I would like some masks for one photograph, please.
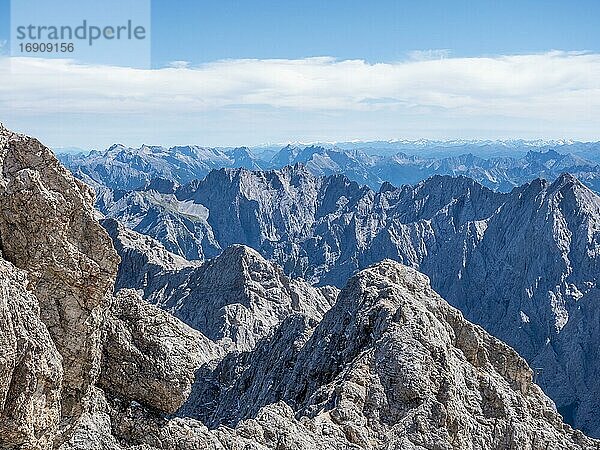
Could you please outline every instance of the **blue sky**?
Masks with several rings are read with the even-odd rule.
[[[244,1],[221,0],[217,1],[153,1],[153,61],[156,66],[175,60],[188,60],[197,63],[226,58],[301,58],[311,56],[334,56],[341,59],[364,59],[370,62],[390,62],[405,58],[407,53],[415,50],[448,49],[453,56],[472,56],[542,52],[554,49],[598,51],[600,46],[600,2],[596,0],[579,1],[533,0],[505,0],[501,1],[479,0],[359,1],[355,0],[285,1],[262,0]]]
[[[10,127],[38,136],[51,146],[105,147],[114,142],[164,144],[249,145],[267,142],[366,139],[542,138],[600,140],[600,1],[585,0],[575,1],[381,1],[231,1],[177,1],[152,0],[151,69],[129,68],[119,60],[120,68],[103,62],[62,61],[27,58],[0,58],[0,120]],[[9,39],[9,1],[0,0],[0,43]],[[6,43],[0,50],[6,55]]]
[[[407,1],[307,0],[301,1],[247,0],[189,1],[152,0],[152,50],[153,66],[159,67],[175,60],[186,60],[197,63],[229,58],[301,58],[311,56],[334,56],[341,59],[359,58],[372,62],[388,62],[402,59],[412,50],[447,49],[455,56],[472,56],[542,52],[554,49],[600,51],[600,2],[596,0],[563,1],[553,0],[506,0],[502,1],[434,0]],[[9,0],[0,0],[0,40],[9,40]]]

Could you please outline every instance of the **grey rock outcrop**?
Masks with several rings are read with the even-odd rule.
[[[186,399],[197,368],[220,352],[213,343],[168,314],[142,301],[133,292],[123,292],[116,297],[109,312],[119,259],[108,235],[96,219],[93,207],[93,192],[62,167],[47,148],[34,139],[0,129],[0,447],[10,449],[79,448],[84,441],[88,447],[118,448],[118,442],[112,437],[108,403],[103,392],[97,386],[102,358],[104,362],[103,382],[110,379],[110,395],[123,395],[123,401],[136,400],[162,414],[173,412]]]
[[[123,448],[119,442],[115,437],[112,429],[111,408],[102,390],[97,388],[93,388],[86,399],[84,410],[77,423],[77,425],[67,439],[62,442],[58,449],[61,450],[122,450]]]
[[[291,314],[300,313],[318,322],[334,301],[339,289],[329,286],[316,288],[301,280],[289,279],[280,268],[266,260],[251,248],[239,245],[230,247],[217,257],[202,264],[190,262],[165,250],[161,244],[150,238],[129,230],[114,220],[106,219],[101,222],[109,233],[122,260],[116,283],[116,289],[127,288],[139,290],[145,300],[169,312],[223,347],[243,351],[251,350],[259,340],[267,335]]]
[[[189,395],[196,370],[203,365],[219,358],[222,353],[219,347],[200,333],[192,329],[162,310],[143,301],[134,291],[122,290],[116,295],[104,325],[105,336],[102,363],[102,372],[98,383],[106,392],[127,400],[134,400],[153,409],[168,413],[176,412]]]
[[[26,274],[0,257],[0,448],[45,449],[51,448],[61,418],[61,408],[60,404],[63,373],[62,360],[45,326],[39,318],[40,313],[37,299],[28,291]]]
[[[179,201],[174,193],[167,193],[159,192],[153,189],[128,192],[117,192],[99,186],[97,190],[99,194],[97,201],[97,208],[109,217],[116,218],[118,216],[109,211],[120,211],[118,218],[121,223],[133,230],[156,238],[170,251],[185,257],[190,260],[195,259],[204,260],[218,255],[223,249],[214,237],[211,227],[207,222],[208,216],[207,208],[192,201]]]
[[[427,277],[395,262],[385,261],[355,275],[341,292],[337,302],[314,329],[295,347],[289,347],[289,334],[295,330],[285,321],[278,332],[252,352],[236,356],[238,362],[216,370],[214,381],[222,383],[223,392],[234,395],[219,397],[219,401],[230,402],[230,412],[250,404],[255,410],[250,417],[238,417],[224,425],[207,427],[197,420],[184,417],[165,420],[137,405],[114,405],[111,414],[115,436],[141,448],[184,449],[202,448],[215,449],[387,449],[391,448],[438,449],[591,449],[600,444],[563,423],[553,404],[532,381],[533,372],[514,350],[466,320],[431,289]]]
[[[100,349],[99,320],[110,296],[119,259],[111,244],[110,239],[94,217],[94,199],[92,190],[73,177],[39,141],[0,128],[0,243],[3,257],[28,273],[29,289],[39,301],[41,320],[46,326],[63,360],[62,405],[62,419],[66,421],[79,415],[82,401],[97,377],[99,369]]]
[[[292,361],[284,358],[278,364],[289,365],[282,379],[274,381],[273,391],[281,390],[283,400],[292,407],[297,417],[309,417],[314,429],[334,428],[334,432],[359,448],[545,448],[551,444],[563,448],[588,448],[594,444],[581,433],[564,426],[552,403],[532,381],[532,372],[515,351],[464,319],[459,311],[451,307],[432,290],[426,276],[392,261],[385,261],[355,275],[341,293],[337,303],[326,315]],[[262,382],[258,359],[245,366],[244,375],[259,368],[258,377],[244,380],[245,385]],[[272,342],[267,345],[276,353],[285,349]]]
[[[281,269],[266,260],[255,251],[245,246],[231,246],[216,258],[191,271],[185,283],[178,286],[172,294],[167,295],[155,290],[146,298],[149,302],[158,304],[192,327],[201,331],[209,338],[225,345],[230,342],[239,350],[249,350],[263,337],[291,313],[298,312],[317,320],[328,310],[335,298],[337,290],[330,287],[315,288],[304,282],[287,278]],[[185,290],[186,296],[181,293]]]
[[[101,219],[100,222],[112,238],[113,244],[121,259],[114,288],[116,292],[123,288],[129,288],[146,289],[147,286],[152,285],[149,289],[155,290],[160,288],[152,283],[154,279],[160,278],[163,272],[173,273],[197,266],[198,262],[191,262],[180,256],[166,250],[164,246],[152,237],[132,231],[119,222],[113,219]]]

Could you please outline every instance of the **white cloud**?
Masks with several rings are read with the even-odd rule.
[[[103,66],[79,65],[72,61],[23,58],[4,58],[0,60],[0,117],[65,113],[98,114],[147,114],[176,116],[191,113],[206,113],[234,108],[255,109],[267,108],[305,113],[334,114],[342,121],[344,114],[360,115],[385,114],[390,121],[409,118],[411,122],[419,121],[424,128],[428,120],[440,123],[447,119],[450,127],[469,126],[474,118],[501,117],[519,121],[526,128],[527,124],[542,120],[552,124],[561,124],[567,135],[571,127],[587,136],[600,131],[600,54],[556,51],[542,54],[463,58],[442,57],[443,53],[414,54],[406,62],[370,64],[361,60],[338,60],[328,57],[287,60],[225,60],[193,67],[181,61],[168,68],[149,70]]]
[[[408,53],[409,59],[417,61],[433,60],[438,59],[442,59],[447,58],[451,56],[451,51],[448,49],[431,49],[427,50],[414,50]]]
[[[177,61],[172,61],[169,63],[169,67],[173,68],[182,69],[189,68],[190,64],[190,62],[189,61],[179,60],[175,60]]]

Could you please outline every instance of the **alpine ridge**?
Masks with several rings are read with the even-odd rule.
[[[569,422],[593,435],[600,435],[595,374],[598,367],[594,352],[597,341],[592,332],[598,295],[600,220],[600,198],[571,174],[562,174],[553,183],[536,179],[507,193],[495,192],[466,177],[436,176],[415,185],[397,188],[387,183],[377,193],[340,175],[316,177],[306,167],[298,165],[277,171],[222,170],[211,172],[205,179],[181,186],[169,195],[152,191],[137,191],[103,203],[101,211],[142,233],[151,234],[170,250],[190,258],[202,254],[217,254],[233,244],[248,245],[295,277],[301,277],[313,284],[342,286],[353,273],[387,257],[417,269],[431,277],[433,287],[471,320],[518,350],[537,369],[536,379],[556,403]],[[573,348],[588,349],[573,353]],[[133,197],[144,201],[129,202]]]
[[[313,175],[322,176],[341,174],[362,185],[367,185],[376,190],[386,181],[396,185],[414,184],[435,175],[467,176],[494,190],[507,192],[536,178],[543,178],[553,182],[562,172],[570,172],[595,191],[600,189],[600,143],[530,142],[524,141],[502,142],[477,142],[413,142],[313,144],[308,145],[290,144],[269,152],[243,147],[233,149],[206,148],[195,146],[165,148],[145,145],[136,149],[117,144],[102,152],[94,151],[86,155],[61,155],[62,161],[78,177],[94,186],[116,189],[139,189],[157,177],[184,184],[195,179],[203,179],[211,170],[220,168],[281,169],[286,165],[304,164]]]
[[[287,278],[280,268],[269,262],[249,247],[238,245],[230,246],[219,256],[202,264],[190,263],[166,251],[162,245],[150,238],[127,229],[113,219],[105,219],[101,222],[113,239],[122,261],[114,289],[131,288],[137,289],[145,300],[166,310],[223,347],[240,351],[251,351],[260,339],[267,335],[288,316],[297,313],[302,314],[317,323],[334,302],[338,289],[328,286],[315,288],[307,283]]]
[[[119,259],[108,235],[95,216],[91,190],[71,176],[39,141],[0,128],[1,205],[0,216],[0,431],[0,448],[79,450],[274,449],[336,449],[433,448],[456,449],[565,448],[574,450],[596,448],[600,443],[564,424],[549,399],[533,381],[533,372],[515,351],[467,320],[433,291],[425,274],[387,259],[355,274],[341,291],[314,288],[300,280],[292,280],[253,250],[239,245],[227,249],[220,257],[200,265],[176,258],[155,242],[105,222],[110,232],[123,236],[120,252],[139,266],[170,276],[197,270],[200,291],[214,305],[236,295],[214,318],[221,326],[212,337],[190,327],[176,317],[144,300],[152,279],[121,274],[121,280],[148,283],[138,289],[115,289]],[[205,314],[198,296],[193,304],[199,315],[189,322],[202,324],[200,314]],[[246,307],[224,316],[219,314],[240,303]],[[242,328],[258,332],[255,336],[241,334]],[[212,320],[204,330],[210,335]],[[244,319],[243,328],[233,321]]]

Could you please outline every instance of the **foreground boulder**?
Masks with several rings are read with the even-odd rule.
[[[124,399],[133,400],[164,413],[175,413],[189,395],[196,370],[203,365],[218,358],[222,353],[219,347],[200,333],[190,328],[171,315],[158,308],[143,301],[133,290],[122,290],[116,296],[105,324],[105,341],[102,362],[102,372],[99,384],[105,391]]]
[[[0,244],[3,257],[28,274],[28,288],[39,301],[40,316],[63,359],[62,414],[64,419],[75,418],[81,413],[81,404],[99,374],[100,348],[99,323],[112,290],[119,260],[108,236],[94,217],[93,191],[62,167],[51,151],[35,139],[10,132],[0,125]]]
[[[63,369],[62,360],[45,326],[39,318],[40,313],[37,299],[27,291],[27,274],[0,258],[0,448],[50,448],[58,428],[61,411],[60,405]]]

